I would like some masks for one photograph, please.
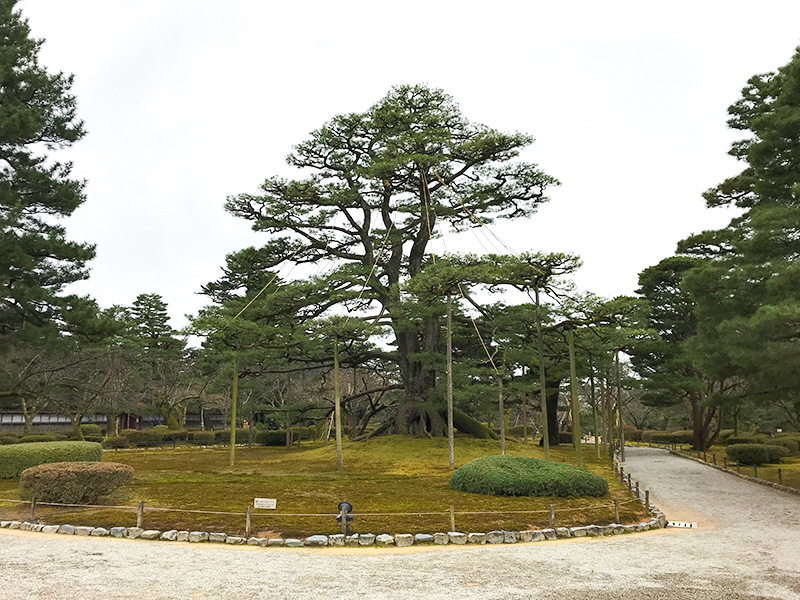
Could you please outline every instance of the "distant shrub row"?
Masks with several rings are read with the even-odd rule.
[[[7,478],[16,478],[27,468],[46,463],[83,461],[92,462],[101,460],[102,449],[100,444],[95,442],[61,441],[51,442],[22,443],[0,447],[0,479]]]

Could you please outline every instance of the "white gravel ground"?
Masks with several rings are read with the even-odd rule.
[[[222,599],[227,600],[317,598],[489,599],[652,600],[703,600],[772,598],[800,600],[800,497],[745,481],[659,450],[641,448],[629,449],[626,467],[670,520],[698,521],[699,530],[672,529],[631,535],[504,546],[367,549],[271,549],[91,538],[0,530],[0,600]]]

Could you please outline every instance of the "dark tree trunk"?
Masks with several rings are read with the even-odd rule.
[[[559,445],[558,402],[560,390],[561,379],[546,380],[547,412],[548,434],[549,445],[552,447]],[[542,446],[544,442],[540,441],[539,445]]]

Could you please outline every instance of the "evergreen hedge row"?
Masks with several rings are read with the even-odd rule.
[[[94,442],[61,441],[55,442],[20,443],[0,447],[0,479],[17,478],[25,469],[45,463],[64,462],[93,462],[101,460],[102,448],[100,444]]]

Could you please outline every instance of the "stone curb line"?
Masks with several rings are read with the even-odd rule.
[[[800,495],[800,489],[793,488],[788,486],[781,485],[777,483],[743,474],[737,472],[712,463],[687,455],[672,450],[668,450],[670,454],[693,461],[746,480],[783,491],[791,493],[796,495]]]
[[[491,531],[487,533],[470,533],[456,532],[425,534],[398,534],[394,535],[365,533],[346,536],[342,534],[328,535],[313,535],[303,539],[293,538],[282,538],[272,539],[232,536],[219,532],[145,530],[135,527],[114,527],[107,529],[100,527],[64,525],[48,525],[16,521],[0,521],[0,528],[47,533],[56,533],[68,535],[191,542],[206,542],[267,547],[301,547],[352,546],[405,547],[417,544],[445,545],[450,544],[508,544],[520,542],[534,542],[576,537],[592,537],[639,532],[666,527],[666,517],[657,509],[650,507],[653,518],[643,523],[624,525],[613,523],[605,526],[593,525],[573,527],[560,527],[537,530],[515,531]]]

